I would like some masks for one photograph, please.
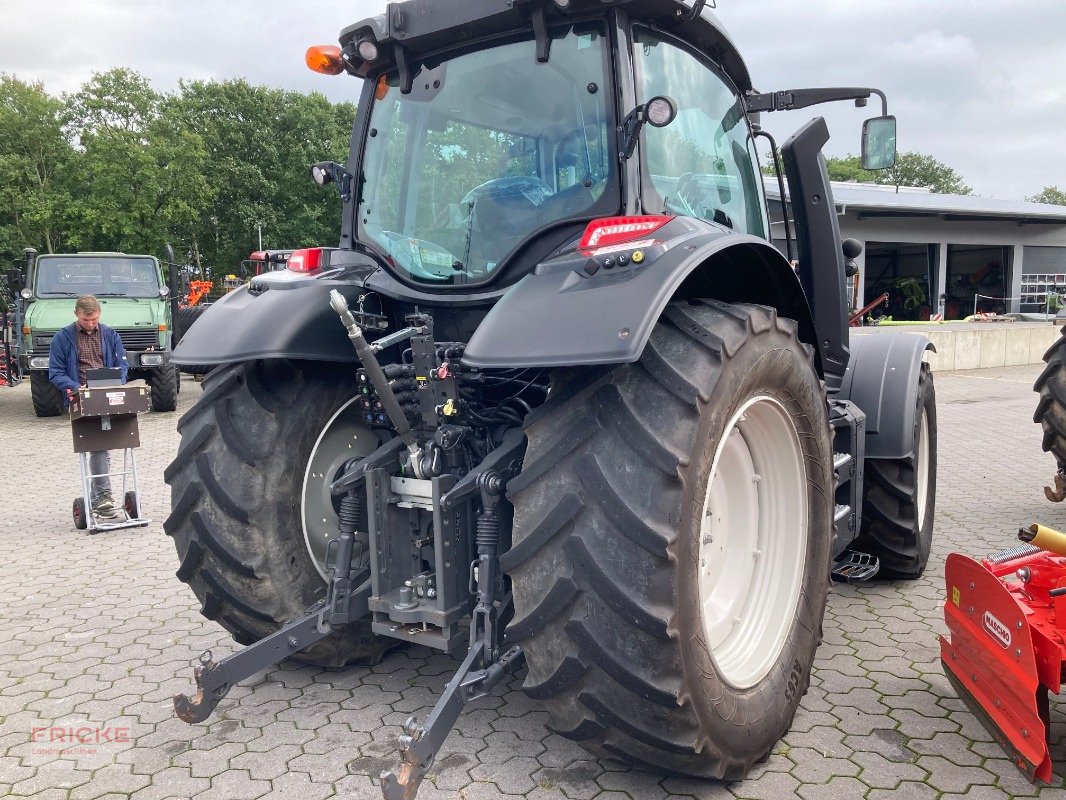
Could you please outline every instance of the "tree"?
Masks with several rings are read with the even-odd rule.
[[[888,180],[878,181],[889,185],[927,187],[935,192],[944,194],[967,195],[972,194],[972,190],[955,170],[930,155],[913,152],[905,152],[898,155],[895,166],[884,172]]]
[[[930,155],[914,152],[898,153],[895,166],[885,171],[869,171],[862,168],[859,156],[831,157],[826,159],[827,171],[831,180],[870,183],[900,187],[926,187],[937,193],[963,195],[970,195],[972,191],[955,170]],[[763,170],[767,174],[774,174],[771,167]]]
[[[56,252],[65,246],[71,199],[71,173],[78,156],[63,128],[64,106],[61,101],[48,95],[40,83],[26,83],[14,77],[0,74],[0,257],[6,262],[20,257],[24,247],[31,246],[43,252]]]
[[[1039,193],[1033,196],[1027,198],[1027,201],[1040,203],[1060,205],[1066,205],[1066,192],[1055,186],[1047,186]]]
[[[96,74],[75,94],[67,99],[70,132],[83,149],[77,174],[81,189],[72,211],[79,224],[69,239],[79,249],[159,253],[165,241],[174,241],[179,247],[196,237],[196,224],[213,196],[204,176],[208,168],[207,154],[199,137],[173,111],[173,100],[155,92],[146,79],[131,70],[120,68]]]
[[[222,274],[233,272],[257,245],[256,225],[263,224],[265,248],[285,248],[335,244],[339,238],[340,204],[337,192],[316,186],[309,177],[310,164],[326,160],[344,161],[356,108],[350,103],[331,104],[322,94],[307,95],[251,85],[242,79],[219,82],[195,81],[181,84],[181,94],[175,101],[177,111],[187,126],[201,137],[207,152],[209,167],[205,175],[213,200],[200,219],[201,250],[206,262]]]

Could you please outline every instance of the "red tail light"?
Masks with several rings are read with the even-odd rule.
[[[596,219],[589,223],[578,245],[579,249],[588,249],[599,248],[639,239],[657,230],[672,220],[673,216],[657,215],[627,216]]]
[[[295,272],[311,272],[318,269],[322,265],[324,248],[307,248],[294,251],[289,258],[286,265],[289,270]]]

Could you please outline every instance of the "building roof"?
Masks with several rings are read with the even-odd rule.
[[[1066,224],[1066,206],[971,196],[939,194],[920,188],[901,187],[898,194],[893,186],[832,181],[832,186],[835,203],[845,211],[855,211],[861,219],[881,217],[934,217],[952,221],[1014,221],[1027,224]],[[776,178],[764,178],[767,196],[772,201],[780,200]]]

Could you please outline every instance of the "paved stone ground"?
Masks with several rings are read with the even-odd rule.
[[[78,480],[66,421],[34,419],[27,386],[0,390],[0,508],[0,797],[91,798],[379,798],[375,776],[394,761],[399,726],[410,713],[425,713],[458,662],[417,647],[392,655],[376,668],[334,672],[289,664],[234,690],[210,723],[191,727],[173,718],[170,697],[190,688],[190,662],[202,649],[229,652],[233,644],[219,627],[199,617],[195,600],[175,578],[176,552],[160,527],[170,500],[161,477],[177,446],[176,414],[147,415],[142,422],[141,468],[150,527],[88,537],[74,531],[69,511]],[[1061,780],[1038,791],[1021,776],[952,693],[938,661],[944,555],[953,549],[982,554],[1009,542],[1018,524],[1038,519],[1057,527],[1066,526],[1066,507],[1046,503],[1040,489],[1054,468],[1039,446],[1039,429],[1032,423],[1034,366],[937,375],[940,461],[936,538],[930,569],[921,581],[833,589],[812,685],[790,733],[746,781],[731,784],[669,779],[593,760],[578,746],[547,731],[545,714],[519,691],[519,677],[500,696],[480,701],[464,715],[419,797],[477,800],[523,795],[533,800],[659,800],[666,798],[942,798],[1066,797]],[[67,753],[36,728],[86,728],[127,741],[91,743]],[[1054,754],[1066,765],[1063,712],[1053,706]],[[193,403],[200,389],[186,385],[179,411]]]

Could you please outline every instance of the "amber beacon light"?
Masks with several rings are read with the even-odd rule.
[[[308,48],[305,55],[306,64],[312,71],[328,75],[337,75],[344,71],[344,64],[342,60],[340,47],[335,45],[316,45]]]

